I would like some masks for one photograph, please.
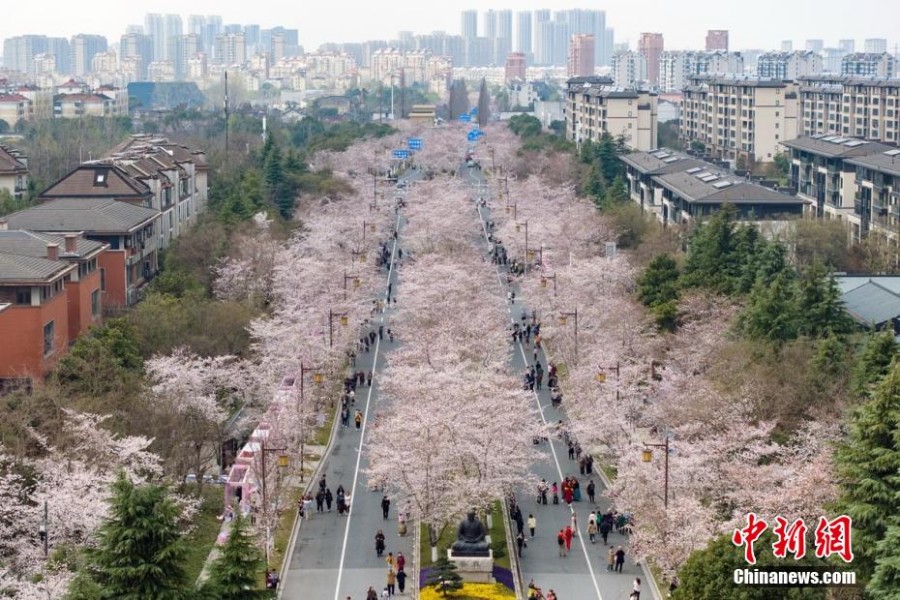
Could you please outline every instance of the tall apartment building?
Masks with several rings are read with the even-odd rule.
[[[513,52],[508,55],[505,66],[505,80],[507,83],[514,80],[519,80],[524,81],[526,78],[526,56],[524,52]]]
[[[841,39],[838,43],[838,47],[843,53],[847,54],[855,52],[855,39]]]
[[[612,61],[612,75],[616,86],[627,88],[647,83],[648,79],[648,70],[646,58],[642,53],[634,51],[621,51],[613,54]]]
[[[78,34],[72,38],[71,43],[72,63],[71,74],[77,77],[83,76],[91,72],[92,59],[96,54],[106,52],[108,48],[108,43],[106,37],[100,35]]]
[[[575,34],[571,36],[568,58],[568,64],[567,71],[568,77],[586,77],[594,75],[595,41],[593,34]]]
[[[780,149],[781,141],[797,137],[799,104],[797,84],[778,80],[743,77],[726,77],[699,75],[691,78],[683,93],[681,120],[681,138],[686,147],[695,141],[703,144],[708,152],[717,159],[746,162],[771,162]]]
[[[71,49],[69,41],[65,38],[49,37],[41,35],[23,35],[5,39],[3,55],[5,68],[14,71],[30,74],[36,73],[35,62],[35,56],[43,55],[41,62],[45,72],[49,65],[48,56],[54,57],[52,71],[65,74],[69,71],[72,65]]]
[[[707,52],[721,51],[728,52],[729,46],[729,30],[708,30],[705,41],[705,48]]]
[[[532,13],[529,11],[520,11],[516,13],[516,35],[514,49],[518,52],[523,52],[526,56],[532,53],[533,46],[532,41],[533,32],[532,25]]]
[[[657,93],[644,89],[627,89],[614,86],[608,78],[583,77],[568,79],[566,94],[566,138],[577,143],[587,140],[598,141],[605,133],[617,138],[622,137],[627,147],[636,150],[651,150],[657,147]]]
[[[243,33],[221,34],[216,40],[215,53],[217,62],[224,65],[243,65],[247,62],[246,45],[245,38]]]
[[[892,78],[897,76],[896,60],[893,56],[886,52],[883,53],[855,53],[844,56],[841,62],[840,74],[849,76],[868,77]]]
[[[461,12],[461,34],[465,39],[469,39],[478,37],[478,30],[477,23],[478,15],[477,10],[466,10]]]
[[[810,52],[819,53],[823,50],[824,46],[824,41],[821,39],[808,39],[805,43],[805,50]]]
[[[799,97],[802,118],[798,133],[805,136],[837,134],[843,136],[894,144],[900,143],[900,79],[887,79],[832,76],[806,77],[800,80]]]
[[[176,14],[170,14],[148,13],[145,17],[144,33],[150,37],[152,41],[152,61],[172,60],[168,53],[169,48],[168,41],[170,37],[183,35],[181,16]]]
[[[659,81],[659,60],[660,56],[664,50],[664,45],[663,34],[659,33],[641,33],[638,44],[638,51],[644,55],[647,63],[647,72],[649,82],[654,85],[658,85]]]
[[[869,38],[864,41],[864,52],[869,53],[883,53],[888,51],[887,40],[883,38]]]
[[[822,57],[818,54],[810,51],[798,51],[794,52],[769,52],[760,56],[757,63],[757,76],[761,78],[769,78],[794,81],[799,77],[818,74],[823,71]]]
[[[171,58],[170,62],[173,64],[175,80],[184,80],[187,76],[187,64],[190,59],[202,51],[202,38],[199,34],[193,33],[189,33],[181,36],[174,36],[169,38],[169,49],[168,53]]]
[[[680,51],[664,51],[660,57],[660,90],[665,93],[679,93],[691,76],[702,74],[738,75],[744,73],[744,61],[741,53]]]
[[[120,40],[119,51],[120,59],[123,65],[127,62],[129,62],[136,67],[136,79],[145,79],[147,76],[147,70],[151,62],[153,62],[153,42],[149,35],[141,34],[131,33],[123,36]]]

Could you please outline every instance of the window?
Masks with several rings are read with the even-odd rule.
[[[94,186],[101,186],[105,187],[107,184],[107,175],[106,171],[96,170],[94,176]]]
[[[91,306],[92,315],[95,319],[100,316],[101,309],[100,298],[100,290],[98,289],[92,292],[91,297]]]
[[[16,304],[21,305],[31,305],[31,292],[30,288],[24,288],[16,291]]]
[[[104,268],[100,268],[100,282],[101,288],[100,286],[101,291],[106,291],[106,269]]]
[[[43,332],[43,352],[44,356],[48,356],[54,352],[55,340],[55,321],[51,321],[44,325]]]

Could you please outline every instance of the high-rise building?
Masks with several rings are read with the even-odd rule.
[[[206,25],[206,17],[203,15],[190,15],[188,19],[188,23],[187,34],[194,33],[202,36]]]
[[[100,35],[78,34],[72,38],[71,43],[72,63],[71,74],[77,77],[81,77],[91,72],[91,62],[94,56],[99,53],[106,52],[108,48],[108,43],[106,37]]]
[[[478,15],[477,10],[466,10],[461,12],[461,34],[463,38],[470,39],[478,37],[477,19]]]
[[[895,78],[897,73],[896,60],[890,53],[855,53],[844,56],[841,62],[841,75],[846,75],[862,77]]]
[[[663,33],[642,33],[639,39],[638,47],[638,51],[643,54],[647,62],[647,71],[648,81],[653,85],[658,85],[659,81],[659,59],[664,49]]]
[[[482,36],[492,40],[497,37],[498,28],[497,21],[497,12],[492,9],[488,9],[482,15],[482,28],[481,30]]]
[[[47,53],[55,57],[55,69],[57,73],[64,74],[70,74],[72,65],[71,45],[68,39],[59,37],[47,37]]]
[[[243,33],[243,25],[239,24],[225,24],[223,34],[230,34]]]
[[[567,75],[570,77],[586,77],[594,75],[595,39],[593,34],[575,34],[571,36],[568,56]]]
[[[642,52],[624,50],[614,53],[612,59],[612,75],[616,86],[624,88],[633,88],[648,81],[648,70],[646,56]]]
[[[552,64],[556,66],[563,66],[567,64],[570,35],[570,30],[567,22],[563,20],[554,20],[552,23],[553,32],[552,59]]]
[[[805,49],[808,51],[818,53],[822,52],[824,45],[824,41],[821,39],[808,39],[805,43]]]
[[[484,66],[492,63],[494,46],[491,39],[484,37],[477,37],[465,39],[465,66]]]
[[[864,41],[864,51],[867,53],[882,53],[887,52],[887,40],[883,38],[869,38]]]
[[[532,53],[532,13],[528,11],[521,11],[516,13],[516,37],[514,47],[516,51],[523,53],[527,55]]]
[[[214,57],[215,39],[223,33],[223,20],[221,16],[217,15],[206,16],[202,34],[204,51],[207,53],[207,61]]]
[[[553,21],[552,20],[536,21],[535,26],[534,49],[535,63],[539,65],[545,66],[553,64],[553,36],[554,34]]]
[[[507,57],[505,67],[505,81],[508,82],[514,80],[526,80],[526,55],[522,52],[512,52]]]
[[[839,49],[843,52],[847,54],[855,52],[855,40],[851,39],[840,39],[838,45]]]
[[[790,40],[785,40],[781,42],[781,52],[792,52],[793,50],[793,42]]]
[[[245,64],[247,59],[245,38],[243,33],[235,33],[233,34],[223,34],[218,37],[216,41],[216,62],[229,66],[234,65],[240,66]]]
[[[182,80],[188,77],[188,61],[197,54],[202,52],[202,39],[200,35],[195,33],[190,33],[182,36],[174,36],[169,39],[169,44],[168,55],[173,58],[170,62],[173,64],[175,80]]]
[[[48,50],[48,44],[47,37],[42,35],[23,35],[10,38],[4,39],[4,65],[6,69],[23,73],[34,73],[34,57],[39,54],[45,54]]]
[[[586,140],[598,141],[606,134],[622,139],[628,148],[643,151],[657,148],[658,98],[657,93],[647,90],[625,90],[611,85],[608,78],[575,78],[567,84],[565,113],[566,121],[566,138],[579,144]]]
[[[708,30],[706,37],[705,44],[707,52],[720,51],[727,52],[729,47],[729,30]]]
[[[660,91],[664,93],[673,93],[680,92],[691,76],[702,74],[735,75],[741,75],[744,71],[744,60],[741,53],[729,52],[664,51],[660,58]]]
[[[810,51],[799,51],[795,52],[769,52],[760,56],[757,63],[757,77],[793,81],[802,76],[818,74],[823,71],[823,60],[820,55]]]
[[[170,37],[182,35],[183,29],[181,16],[176,14],[168,14],[164,15],[157,13],[148,13],[145,17],[145,23],[144,32],[151,37],[153,48],[153,60],[158,61],[169,60],[168,50],[169,48],[168,41]]]
[[[124,35],[120,40],[119,51],[120,60],[124,66],[127,61],[129,65],[135,80],[144,80],[147,76],[147,68],[152,61],[153,51],[153,42],[150,36],[145,34],[140,34],[132,33]]]

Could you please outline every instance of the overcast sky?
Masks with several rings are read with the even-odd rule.
[[[608,25],[615,29],[616,42],[628,41],[634,46],[640,31],[663,32],[666,47],[673,49],[702,48],[706,29],[730,29],[733,50],[755,48],[776,49],[785,38],[794,40],[795,48],[808,38],[823,38],[827,47],[836,45],[839,38],[854,38],[860,51],[864,37],[887,38],[892,52],[900,37],[896,29],[900,21],[900,0],[755,0],[748,2],[729,0],[617,0],[576,2],[557,0],[483,0],[477,3],[452,0],[392,0],[385,2],[334,0],[155,0],[151,4],[117,0],[93,0],[87,2],[53,0],[49,2],[13,2],[0,20],[0,38],[32,33],[68,37],[78,33],[99,33],[116,42],[128,24],[142,24],[145,11],[182,14],[186,28],[188,14],[222,14],[225,23],[255,23],[265,27],[280,25],[299,30],[300,42],[309,51],[326,41],[343,42],[376,39],[395,39],[398,30],[411,30],[419,34],[441,29],[451,34],[460,34],[460,11],[472,8],[480,10],[509,8],[516,10],[583,8],[606,9]]]

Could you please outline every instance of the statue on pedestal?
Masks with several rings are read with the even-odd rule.
[[[487,557],[491,554],[486,538],[486,530],[483,524],[476,516],[474,511],[470,511],[465,519],[460,522],[457,535],[457,541],[451,546],[452,556]]]

